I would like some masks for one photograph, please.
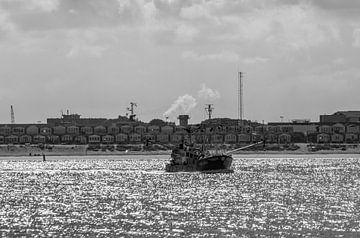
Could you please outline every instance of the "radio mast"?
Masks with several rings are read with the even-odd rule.
[[[245,73],[241,72],[238,72],[238,105],[238,115],[239,125],[242,126],[243,124],[243,113],[244,115],[243,108],[243,75]]]

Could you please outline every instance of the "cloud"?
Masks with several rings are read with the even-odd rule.
[[[0,39],[6,35],[15,31],[16,29],[16,27],[14,23],[9,19],[9,15],[8,12],[7,12],[0,7]]]
[[[304,74],[311,75],[314,69],[327,68],[319,76],[335,69],[347,70],[358,65],[360,54],[352,47],[360,47],[359,18],[360,1],[355,0],[179,0],[6,0],[0,0],[0,58],[4,65],[0,70],[0,76],[12,79],[18,74],[18,81],[39,82],[29,84],[29,91],[34,92],[34,85],[44,85],[50,75],[60,76],[64,72],[68,72],[65,78],[97,81],[98,75],[105,75],[111,85],[124,84],[117,79],[122,78],[127,86],[134,84],[135,79],[147,78],[152,87],[158,88],[166,84],[170,86],[168,92],[161,95],[161,102],[171,102],[166,107],[171,105],[172,100],[183,94],[179,90],[191,91],[186,98],[192,97],[200,103],[203,98],[199,97],[197,92],[200,87],[194,89],[194,85],[201,85],[203,76],[199,78],[195,75],[206,74],[206,85],[214,85],[214,89],[221,88],[225,92],[233,90],[229,85],[221,85],[217,76],[194,62],[210,64],[218,75],[224,75],[240,64],[251,77],[257,79],[247,82],[248,88],[259,88],[278,87],[280,93],[285,92],[283,82],[293,82],[294,75]],[[230,96],[222,92],[218,108],[224,115],[229,108]],[[332,82],[326,75],[317,88],[330,87]],[[255,98],[248,103],[259,101],[259,108],[253,111],[265,111],[260,99]],[[141,101],[147,94],[134,89]],[[181,78],[191,79],[192,84],[181,84]],[[52,63],[64,71],[58,73],[51,68]],[[83,57],[101,57],[101,60],[83,60]],[[123,96],[133,90],[120,88]],[[25,96],[21,93],[14,93],[21,101]],[[146,76],[135,73],[139,67]],[[354,72],[349,72],[345,77],[353,77]],[[71,88],[72,84],[64,84],[64,92],[66,87]],[[304,81],[310,87],[315,82]],[[173,82],[167,79],[167,75],[172,75]],[[323,98],[330,100],[331,92]],[[339,94],[339,102],[345,94]],[[76,60],[65,59],[65,55]],[[10,83],[4,82],[3,89]],[[274,98],[281,98],[279,92]],[[303,60],[307,56],[312,61]],[[179,111],[183,110],[181,106],[177,106]],[[16,92],[16,85],[11,85]],[[340,58],[346,59],[345,64]],[[99,89],[94,86],[94,92]],[[177,96],[171,100],[171,95]]]
[[[338,12],[341,12],[345,10],[349,13],[349,11],[351,12],[355,10],[359,12],[360,10],[360,2],[357,0],[344,0],[340,1],[336,0],[312,0],[308,2],[310,2],[314,5],[319,7],[323,9],[332,10],[334,10]]]
[[[245,19],[245,22],[241,25],[240,30],[248,39],[257,40],[263,39],[266,43],[274,45],[283,46],[289,49],[299,50],[311,48],[333,40],[338,40],[338,33],[332,22],[327,22],[322,19],[311,5],[303,4],[293,6],[281,6],[271,9],[261,9],[253,13],[250,18]]]
[[[123,18],[127,18],[126,20],[142,22],[146,24],[146,21],[151,21],[155,18],[158,11],[153,1],[135,0],[117,0],[118,4],[118,11],[119,15]]]
[[[232,52],[226,51],[221,51],[220,53],[206,54],[200,54],[190,51],[186,51],[182,53],[182,57],[185,59],[190,59],[196,61],[217,61],[230,62],[235,63],[240,61],[245,64],[250,64],[267,63],[269,60],[269,58],[259,57],[254,57],[242,58],[237,54]]]
[[[125,13],[130,9],[132,8],[132,2],[136,2],[135,1],[125,0],[118,0],[118,12],[120,15]]]
[[[346,61],[344,58],[340,57],[338,58],[337,58],[332,61],[333,63],[334,64],[339,65],[343,65],[347,62]]]
[[[58,9],[60,2],[60,0],[25,0],[29,5],[46,12],[52,12]]]
[[[353,32],[353,47],[358,48],[360,48],[360,28],[356,29]]]
[[[258,41],[270,45],[279,45],[298,50],[320,45],[337,37],[336,25],[319,15],[313,4],[306,4],[301,1],[290,1],[295,4],[289,4],[284,1],[275,0],[267,1],[200,1],[156,0],[152,1],[142,0],[109,0],[105,1],[93,0],[80,1],[66,0],[3,0],[8,2],[7,7],[12,20],[22,29],[31,30],[46,30],[50,32],[56,29],[84,29],[88,27],[110,27],[114,28],[125,27],[138,31],[140,36],[154,39],[156,43],[160,39],[166,39],[160,43],[173,44],[191,43],[199,38],[203,44],[212,44],[214,39],[223,44],[229,41],[237,45],[247,42]],[[56,15],[48,14],[56,11]],[[222,56],[226,58],[230,56]]]
[[[266,63],[270,60],[267,58],[257,57],[253,57],[255,58],[248,58],[241,60],[244,62],[242,63],[249,64],[265,63]]]
[[[209,33],[208,38],[218,43],[240,45],[260,45],[273,50],[272,54],[277,54],[290,51],[302,51],[317,47],[321,47],[325,44],[332,44],[341,42],[340,31],[341,28],[338,20],[332,18],[330,14],[326,12],[322,12],[314,6],[304,1],[300,1],[295,4],[275,3],[279,1],[242,1],[241,4],[233,5],[234,10],[229,9],[217,12],[220,25],[219,27],[212,27],[213,32]]]
[[[189,59],[197,61],[204,61],[208,60],[215,61],[236,62],[238,62],[240,58],[237,54],[232,52],[224,51],[218,53],[210,54],[200,54],[190,51],[185,51],[184,53],[183,51],[182,57],[185,59]]]
[[[138,5],[136,1],[130,1],[129,6],[125,7],[123,12],[120,12],[121,4],[116,0],[108,0],[104,1],[94,0],[79,1],[69,0],[0,0],[0,8],[2,7],[10,16],[12,21],[23,31],[53,31],[58,29],[62,30],[67,29],[74,29],[92,27],[106,27],[129,26],[143,22],[145,11],[142,11],[142,8],[146,8],[147,5]]]
[[[175,101],[170,107],[164,114],[164,116],[168,116],[176,112],[187,113],[191,111],[197,104],[197,103],[196,99],[192,96],[188,94],[185,94],[185,95],[178,97]]]
[[[194,38],[198,35],[199,31],[194,27],[189,25],[184,24],[180,24],[182,25],[178,26],[175,32],[176,38],[178,42],[184,42],[182,43],[192,42]]]
[[[216,90],[212,90],[214,89],[208,88],[204,83],[203,85],[202,83],[201,88],[198,92],[198,98],[201,98],[207,100],[215,100],[220,98],[220,93]]]
[[[86,55],[98,57],[102,56],[105,51],[108,50],[104,47],[100,46],[86,46],[76,45],[75,47],[74,45],[66,55],[66,57],[72,58],[75,57],[85,54]]]
[[[145,19],[149,20],[153,20],[156,16],[158,12],[158,10],[153,2],[149,2],[144,4],[142,10],[143,8],[142,12]]]
[[[102,37],[102,33],[107,33],[105,31],[94,28],[91,28],[83,31],[81,30],[72,30],[67,33],[67,37],[68,45],[70,46],[70,50],[66,53],[66,57],[70,58],[80,56],[82,55],[98,57],[102,56],[108,48],[109,41],[111,41],[111,37],[107,34],[107,37]]]
[[[32,11],[47,12],[49,13],[58,10],[60,4],[60,0],[2,0],[3,5],[17,6],[18,9],[22,9],[28,11]]]
[[[182,17],[186,19],[193,20],[201,18],[211,18],[209,11],[204,5],[196,4],[197,5],[192,5],[187,7],[181,8],[180,15]]]

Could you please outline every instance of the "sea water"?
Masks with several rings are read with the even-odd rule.
[[[353,237],[360,236],[360,162],[359,155],[333,156],[320,155],[316,156],[273,156],[269,158],[265,155],[261,157],[235,156],[233,166],[235,172],[231,174],[173,173],[163,172],[168,156],[114,156],[82,157],[48,157],[46,162],[42,162],[42,158],[0,158],[0,236],[5,237],[23,236],[42,237],[254,237],[289,237]]]

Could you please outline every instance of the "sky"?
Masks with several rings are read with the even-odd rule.
[[[310,119],[318,122],[320,114],[330,114],[342,110],[359,110],[360,68],[360,1],[354,0],[151,0],[0,0],[0,123],[10,123],[10,105],[14,106],[16,123],[33,123],[60,116],[62,112],[78,113],[83,117],[115,118],[119,115],[125,115],[130,102],[137,102],[135,111],[141,121],[148,121],[154,118],[176,121],[179,114],[190,114],[190,123],[197,123],[206,119],[205,104],[214,104],[213,117],[238,118],[238,71],[243,72],[243,110],[245,119],[262,122],[287,121],[294,119]]]

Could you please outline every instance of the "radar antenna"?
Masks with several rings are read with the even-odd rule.
[[[212,117],[212,113],[214,109],[213,104],[206,104],[207,107],[205,109],[208,115],[208,116],[209,121]]]
[[[135,120],[136,114],[134,114],[134,108],[138,106],[137,105],[135,102],[130,102],[130,107],[127,107],[127,111],[128,111],[130,112],[129,119],[133,121]]]

